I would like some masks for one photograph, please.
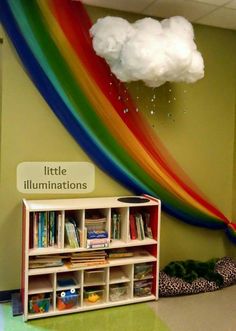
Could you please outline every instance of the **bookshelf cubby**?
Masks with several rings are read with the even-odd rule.
[[[161,204],[159,200],[150,196],[145,195],[137,197],[110,197],[67,199],[35,200],[23,200],[23,228],[22,275],[22,297],[25,321],[33,319],[97,309],[158,299],[159,253],[160,222]]]

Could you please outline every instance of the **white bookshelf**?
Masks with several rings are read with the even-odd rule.
[[[122,202],[117,199],[121,197],[115,197],[45,200],[23,200],[23,250],[22,273],[22,298],[24,310],[24,321],[33,319],[72,313],[78,313],[84,311],[158,299],[158,291],[159,259],[160,249],[159,245],[161,204],[159,200],[149,196],[132,197],[140,200],[133,202]],[[103,218],[100,223],[108,235],[106,247],[92,248],[87,248],[87,232],[88,216],[92,213],[99,213]],[[138,214],[144,215],[148,214],[150,218],[149,228],[151,228],[152,238],[143,232],[141,237],[134,239],[133,231],[130,226],[130,215]],[[92,252],[97,255],[102,251],[106,251],[107,257],[103,264],[83,265],[77,264],[71,265],[71,254]],[[73,218],[77,230],[80,235],[79,246],[75,248],[71,248],[66,235],[65,224],[68,218]],[[51,259],[58,258],[59,254],[62,261],[61,265],[55,266],[32,267],[33,263],[39,259]],[[114,258],[109,258],[109,253],[116,252],[120,249],[125,249],[129,252],[133,252],[131,257],[122,256]],[[119,230],[117,235],[118,239],[114,239],[114,224],[112,219],[115,212],[119,217]],[[44,229],[40,224],[39,218],[44,218]],[[46,237],[41,239],[43,230]],[[51,231],[51,224],[53,224],[53,235]],[[141,270],[141,277],[138,271]],[[48,220],[52,218],[52,223]]]

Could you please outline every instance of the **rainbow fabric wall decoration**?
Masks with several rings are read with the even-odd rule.
[[[215,229],[224,229],[232,241],[236,244],[236,224],[231,223],[221,212],[204,198],[191,181],[171,157],[141,113],[136,111],[136,106],[129,95],[125,86],[114,77],[105,62],[95,54],[93,50],[89,30],[92,24],[83,6],[79,1],[61,0],[28,1],[24,0],[1,0],[1,21],[18,53],[30,77],[52,110],[65,127],[93,161],[104,171],[136,194],[150,194],[161,199],[164,210],[177,218],[194,225]],[[129,109],[129,117],[124,113],[124,109]]]

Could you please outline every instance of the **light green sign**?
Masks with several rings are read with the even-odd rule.
[[[51,193],[55,194],[88,193],[94,191],[95,175],[95,169],[93,164],[88,162],[22,162],[17,167],[17,190],[23,193]]]

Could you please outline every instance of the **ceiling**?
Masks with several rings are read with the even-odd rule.
[[[85,4],[95,6],[115,9],[125,11],[143,14],[145,16],[154,16],[164,18],[178,15],[183,16],[191,22],[201,24],[236,30],[236,0],[80,0]]]

